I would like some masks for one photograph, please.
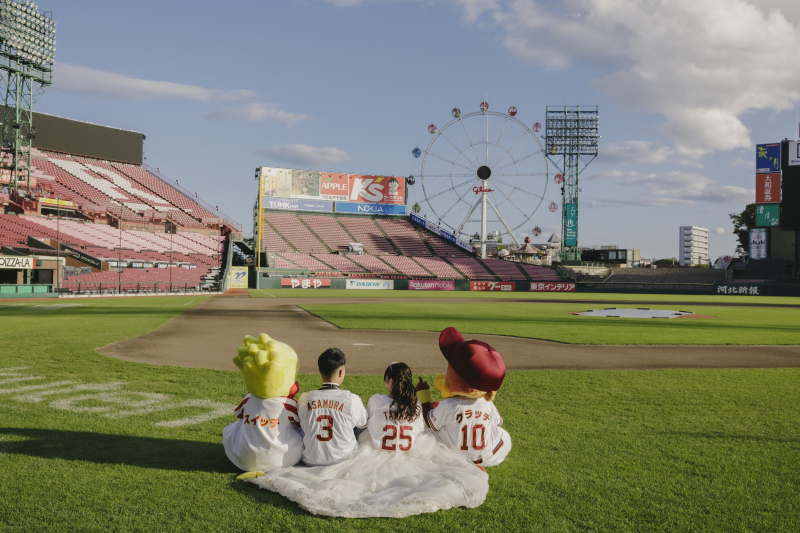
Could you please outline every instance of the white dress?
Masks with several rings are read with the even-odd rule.
[[[427,430],[418,435],[411,450],[405,452],[380,450],[373,447],[368,430],[359,435],[358,446],[349,459],[334,465],[313,467],[297,466],[270,470],[263,476],[247,480],[263,488],[279,493],[314,514],[350,518],[383,517],[399,518],[457,507],[475,508],[483,503],[488,492],[488,475],[467,459],[440,443],[431,431]]]

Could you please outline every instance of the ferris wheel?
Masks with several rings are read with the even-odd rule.
[[[511,106],[506,113],[490,111],[488,102],[483,101],[476,112],[462,114],[458,107],[451,111],[452,119],[440,128],[434,124],[428,125],[428,131],[433,137],[424,151],[417,147],[411,153],[417,158],[422,158],[419,179],[423,196],[420,209],[428,219],[456,236],[479,245],[481,257],[486,257],[486,244],[506,236],[520,246],[519,230],[529,232],[532,225],[540,232],[533,219],[542,204],[553,212],[559,208],[556,203],[545,198],[548,182],[548,166],[547,155],[536,134],[542,128],[538,121],[529,127],[516,118],[517,109]],[[415,180],[410,176],[410,184]]]

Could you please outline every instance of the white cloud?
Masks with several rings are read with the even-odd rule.
[[[609,72],[595,81],[595,86],[626,107],[664,115],[666,119],[660,130],[673,143],[676,154],[696,158],[713,151],[752,147],[750,133],[740,118],[751,110],[783,111],[792,108],[800,99],[800,64],[795,57],[800,45],[798,2],[786,0],[678,0],[659,2],[644,0],[566,0],[559,2],[528,0],[454,0],[462,9],[468,21],[479,23],[489,22],[503,29],[506,48],[522,61],[555,69],[581,64]]]
[[[719,235],[724,235],[726,232],[724,228],[720,227],[719,227],[715,229],[714,232]]]
[[[237,101],[255,97],[258,93],[248,90],[228,90],[212,89],[163,81],[140,79],[120,74],[98,70],[88,67],[56,62],[54,77],[55,81],[53,88],[60,91],[79,93],[127,101],[148,102],[159,100],[184,100],[208,102]]]
[[[279,122],[291,126],[295,123],[310,118],[306,115],[302,114],[296,114],[279,110],[277,104],[250,103],[245,105],[226,108],[205,115],[209,118],[228,120],[253,121],[262,121]]]
[[[713,180],[697,172],[675,172],[642,174],[634,171],[623,172],[615,170],[603,172],[593,176],[592,179],[617,179],[620,187],[628,190],[641,191],[641,197],[628,199],[601,199],[587,203],[586,207],[639,206],[659,207],[681,205],[695,205],[699,203],[721,203],[744,204],[751,202],[756,190],[728,185],[719,185]]]
[[[610,144],[602,148],[600,157],[597,162],[617,164],[637,163],[654,164],[661,164],[666,162],[675,155],[673,151],[667,146],[662,145],[661,143],[642,141],[626,141],[626,142]]]
[[[295,165],[317,167],[334,164],[352,159],[350,155],[346,152],[337,148],[331,147],[316,147],[300,144],[286,144],[288,145],[274,146],[260,151],[256,154],[266,156],[278,162]]]
[[[731,161],[730,165],[733,166],[741,166],[743,167],[754,166],[753,161],[751,160],[747,160],[741,157],[736,157]]]

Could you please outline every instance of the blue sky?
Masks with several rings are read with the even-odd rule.
[[[664,3],[642,0],[570,0],[559,2],[524,0],[293,0],[266,2],[142,1],[131,3],[43,0],[39,8],[53,11],[58,25],[54,86],[40,100],[37,111],[145,133],[146,161],[249,228],[256,189],[253,173],[256,166],[271,165],[365,174],[418,175],[420,161],[410,151],[431,141],[426,126],[446,123],[454,106],[472,112],[487,95],[492,109],[519,108],[517,117],[527,124],[543,120],[546,104],[600,105],[601,116],[601,154],[581,176],[580,244],[640,247],[645,258],[677,255],[679,225],[696,225],[710,228],[710,253],[714,257],[732,252],[735,245],[728,213],[739,211],[754,198],[754,145],[795,135],[795,108],[800,100],[800,29],[800,3],[786,0],[678,0]],[[548,234],[559,227],[560,216],[542,207],[532,219]]]

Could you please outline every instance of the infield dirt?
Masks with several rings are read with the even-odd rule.
[[[244,335],[265,333],[292,346],[300,358],[300,373],[317,373],[317,356],[327,348],[335,346],[343,350],[347,357],[347,371],[352,374],[381,374],[392,361],[404,361],[417,373],[439,373],[445,370],[445,361],[438,349],[438,334],[434,332],[410,331],[344,330],[299,308],[298,304],[359,304],[359,299],[304,298],[290,299],[213,297],[203,302],[156,330],[140,337],[111,344],[98,349],[101,354],[119,359],[153,364],[228,370],[237,370],[231,360]],[[500,352],[509,370],[638,370],[680,368],[767,368],[800,367],[800,346],[776,346],[612,345],[576,345],[513,337],[480,335],[480,339],[490,344]],[[383,299],[368,298],[365,303],[389,302],[398,303],[404,299]],[[458,300],[465,305],[479,305],[487,300]]]

